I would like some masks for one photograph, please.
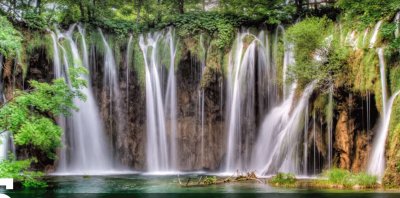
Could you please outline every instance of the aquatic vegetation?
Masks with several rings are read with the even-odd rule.
[[[279,186],[292,186],[296,183],[297,179],[296,179],[295,175],[294,175],[290,173],[279,173],[277,174],[271,178],[268,182],[271,184]]]
[[[372,188],[376,187],[377,183],[377,176],[375,176],[368,174],[364,172],[356,173],[351,173],[350,171],[336,168],[332,169],[331,169],[324,172],[324,175],[328,178],[328,182],[333,185],[340,185],[347,188],[352,188],[358,186],[360,186],[366,188]]]

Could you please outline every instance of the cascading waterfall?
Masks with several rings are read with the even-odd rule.
[[[0,133],[0,160],[5,159],[7,155],[7,148],[8,146],[7,135],[4,131],[3,133]],[[2,104],[4,103],[3,96],[3,83],[1,79],[0,82],[0,103]],[[0,53],[0,76],[2,76],[3,66],[3,57]]]
[[[372,36],[370,40],[369,48],[373,48],[374,47],[376,42],[378,38],[378,34],[382,23],[382,21],[380,21],[375,25],[374,30]]]
[[[307,86],[298,102],[296,102],[295,97],[296,84],[292,84],[292,87],[287,99],[280,105],[271,110],[271,111],[264,120],[259,133],[259,137],[254,150],[252,161],[252,169],[263,175],[273,174],[279,172],[288,172],[296,174],[301,174],[301,164],[299,158],[302,144],[301,141],[301,137],[304,121],[304,112],[308,104],[308,100],[314,89],[315,83],[314,82]]]
[[[146,102],[147,124],[147,151],[146,155],[147,161],[147,170],[151,172],[166,171],[177,170],[177,147],[176,138],[177,128],[176,107],[177,109],[176,90],[175,63],[176,45],[172,27],[166,33],[160,32],[150,33],[145,36],[141,34],[139,41],[140,47],[142,51],[144,58],[146,77]],[[164,45],[168,46],[169,54],[164,54],[160,53],[160,48],[164,47]],[[168,70],[167,83],[165,87],[163,72],[166,68]],[[162,62],[169,59],[168,63]]]
[[[11,152],[15,154],[15,149],[14,147],[12,135],[7,131],[1,131],[0,134],[0,161],[7,158],[9,152]],[[4,80],[0,79],[0,104],[3,104],[7,102],[3,91],[3,81]],[[2,76],[3,66],[4,57],[0,54],[0,76]]]
[[[294,64],[295,62],[293,48],[293,44],[285,44],[285,46],[287,49],[284,54],[283,71],[283,99],[286,99],[287,94],[288,90],[287,83],[287,71],[289,66]]]
[[[377,134],[374,141],[371,155],[369,161],[368,168],[368,172],[371,174],[377,175],[379,180],[381,180],[384,174],[385,164],[385,148],[389,127],[392,108],[393,103],[395,99],[400,92],[400,91],[393,94],[389,100],[387,100],[387,88],[386,73],[384,57],[384,51],[382,48],[378,48],[378,53],[380,69],[381,80],[382,92],[382,116],[380,120],[376,134]]]
[[[314,109],[312,118],[313,122],[313,127],[312,131],[313,137],[313,174],[316,175],[316,160],[317,162],[316,157],[316,114]]]
[[[129,80],[130,70],[132,58],[132,49],[133,35],[131,34],[129,38],[127,46],[126,59],[126,99],[127,97],[126,105],[127,111],[128,109],[129,110],[129,89]],[[127,116],[127,119],[129,119],[129,116]],[[129,115],[129,111],[127,112]]]
[[[327,121],[328,139],[328,168],[331,168],[332,164],[332,159],[333,143],[332,139],[333,135],[333,94],[334,90],[333,88],[333,84],[331,84],[329,90],[329,99],[327,109],[327,118],[326,123]]]
[[[304,121],[304,132],[303,153],[303,173],[306,174],[307,174],[308,170],[308,141],[309,123],[309,108],[308,103],[306,107],[305,106]]]
[[[395,19],[396,20],[394,20],[396,24],[395,37],[396,38],[398,38],[400,35],[400,11],[396,14]]]
[[[199,85],[199,97],[198,95],[199,101],[199,110],[200,114],[201,130],[201,162],[203,166],[204,164],[205,159],[205,155],[204,151],[205,149],[204,134],[204,123],[205,119],[204,110],[204,90],[201,86],[201,82]],[[205,42],[203,34],[201,34],[200,37],[200,46],[202,51],[201,58],[201,69],[200,76],[199,80],[203,76],[205,67],[206,67],[207,50],[204,43]]]
[[[380,74],[382,94],[382,109],[384,117],[386,114],[387,116],[387,100],[388,96],[387,89],[386,69],[384,57],[384,52],[383,48],[378,48],[377,52],[378,54],[379,62]]]
[[[119,87],[117,66],[115,60],[113,52],[103,33],[101,29],[98,29],[104,45],[105,50],[104,53],[104,76],[103,80],[104,86],[103,90],[108,91],[109,103],[109,108],[108,110],[111,118],[115,116],[117,121],[115,122],[116,130],[116,141],[112,141],[115,143],[121,140],[118,138],[121,131],[124,130],[125,124],[125,119],[123,119],[121,101],[121,95]],[[111,123],[111,131],[113,131],[113,123]],[[114,120],[110,118],[110,122]]]
[[[61,152],[57,173],[62,174],[95,174],[112,171],[113,167],[112,159],[109,147],[107,143],[102,124],[92,91],[90,78],[85,74],[80,77],[88,81],[88,85],[80,90],[86,97],[86,102],[75,98],[74,102],[80,111],[73,111],[71,117],[67,118],[68,127],[64,128],[64,146]],[[64,62],[64,65],[56,61],[55,66],[59,66],[58,71],[68,71],[68,67],[76,67],[83,66],[88,68],[86,61],[89,57],[83,57],[83,62],[76,43],[73,38],[72,35],[76,25],[72,25],[66,33],[60,33],[57,40],[52,41],[58,43],[52,46],[57,46],[54,51],[61,49]],[[82,56],[87,56],[85,36],[82,31],[79,31],[82,49],[84,51]],[[69,79],[68,72],[65,72],[63,77],[67,80]],[[72,62],[69,61],[68,54],[72,55]],[[69,45],[71,51],[67,51],[65,46]],[[54,57],[54,61],[60,60],[59,57]],[[64,42],[59,38],[65,38]],[[58,53],[52,53],[56,56]]]
[[[260,91],[259,95],[266,90],[271,91],[266,95],[270,94],[274,96],[275,90],[271,89],[275,86],[275,70],[267,60],[267,53],[264,32],[262,37],[258,37],[248,31],[238,33],[235,43],[235,51],[231,51],[229,60],[228,77],[227,112],[228,123],[227,121],[228,137],[226,163],[225,171],[230,172],[234,171],[238,169],[242,170],[248,168],[248,162],[250,161],[252,148],[254,140],[250,131],[255,131],[255,105],[263,106],[264,100],[257,99],[255,92]],[[250,38],[254,39],[250,43],[246,43],[246,38]],[[255,79],[263,83],[256,84]],[[271,78],[267,79],[268,74]],[[269,85],[269,89],[265,88]]]
[[[387,107],[388,105],[387,113],[381,118],[377,132],[377,136],[374,141],[373,147],[372,148],[372,152],[369,160],[368,169],[367,169],[370,174],[377,175],[379,180],[381,180],[384,175],[385,167],[385,149],[386,141],[389,129],[390,120],[392,108],[394,101],[398,95],[399,95],[400,91],[397,91],[387,102]]]
[[[0,161],[4,159],[6,159],[7,155],[8,145],[8,134],[4,132],[0,134]]]
[[[365,46],[367,41],[367,37],[369,32],[369,28],[366,28],[364,32],[363,37],[362,45]]]

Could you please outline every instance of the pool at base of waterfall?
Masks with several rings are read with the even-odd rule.
[[[32,189],[1,191],[0,193],[4,193],[13,198],[32,197],[114,197],[184,197],[188,196],[193,197],[293,197],[336,197],[389,197],[400,197],[400,191],[392,191],[389,193],[381,190],[377,191],[328,190],[324,190],[288,188],[273,187],[265,183],[265,178],[258,181],[248,181],[186,187],[186,183],[196,183],[201,178],[214,177],[209,175],[190,174],[180,175],[161,175],[136,174],[132,175],[118,175],[96,176],[50,176],[46,178],[49,185],[47,189],[36,190]]]

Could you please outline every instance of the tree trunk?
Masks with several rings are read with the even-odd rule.
[[[296,0],[296,11],[297,13],[301,13],[302,12],[303,4],[303,0]]]
[[[181,14],[185,13],[184,12],[184,0],[178,0],[178,12]]]

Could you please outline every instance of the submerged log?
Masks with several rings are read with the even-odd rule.
[[[233,175],[225,178],[224,177],[218,178],[215,176],[202,176],[197,180],[196,181],[194,178],[188,177],[187,182],[183,184],[180,179],[178,174],[178,180],[181,187],[202,187],[212,185],[216,185],[228,183],[242,182],[247,181],[252,181],[260,183],[265,183],[256,176],[255,172],[248,172],[244,174],[237,172]]]

